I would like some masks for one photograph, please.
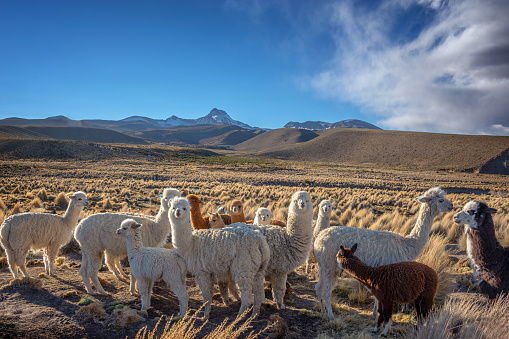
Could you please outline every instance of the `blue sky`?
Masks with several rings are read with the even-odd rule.
[[[0,117],[44,118],[62,114],[73,119],[120,119],[137,114],[161,120],[174,115],[184,118],[197,118],[205,115],[213,108],[223,109],[235,119],[253,126],[279,128],[289,121],[320,120],[330,122],[355,118],[365,120],[386,129],[459,133],[509,135],[509,2],[505,0],[464,1],[416,0],[361,1],[254,0],[194,1],[115,1],[111,0],[35,1],[0,0]]]

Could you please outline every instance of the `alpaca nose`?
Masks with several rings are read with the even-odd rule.
[[[181,215],[181,210],[180,209],[176,209],[175,211],[175,215],[178,219]]]
[[[299,205],[302,210],[305,206],[305,202],[303,201],[299,201]]]
[[[121,231],[121,229],[117,229],[116,232],[116,233],[120,235]]]

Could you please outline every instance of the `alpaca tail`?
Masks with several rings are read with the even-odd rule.
[[[270,257],[270,248],[265,238],[264,237],[260,240],[260,244],[259,249],[262,257],[260,269],[261,270],[265,271],[267,268],[269,263]]]
[[[0,224],[0,243],[6,252],[13,252],[13,250],[10,244],[9,238],[11,229],[11,226],[8,220],[5,220],[1,226]]]

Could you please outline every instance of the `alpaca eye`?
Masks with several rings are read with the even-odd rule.
[[[444,202],[444,199],[439,199],[440,204],[441,203]]]
[[[475,211],[474,210],[470,210],[466,212],[470,215],[474,215]]]

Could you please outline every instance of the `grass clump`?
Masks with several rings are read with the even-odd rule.
[[[88,298],[81,298],[78,303],[78,305],[88,306],[89,305],[95,302],[92,299]]]
[[[57,196],[54,201],[57,205],[64,206],[66,206],[68,203],[68,199],[65,193],[61,192],[57,195]]]

